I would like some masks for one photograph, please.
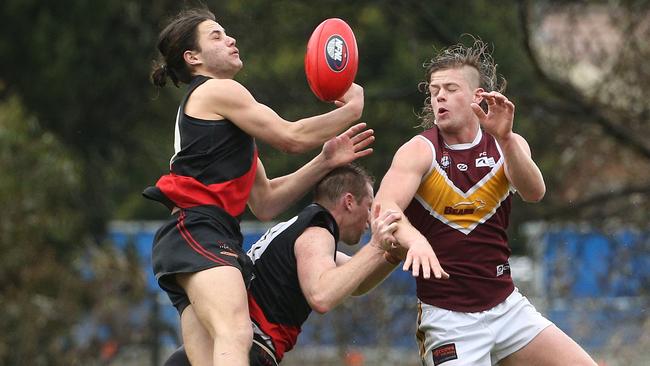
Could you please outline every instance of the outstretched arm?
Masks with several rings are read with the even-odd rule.
[[[205,90],[198,90],[193,94],[202,93],[196,96],[197,103],[203,100],[214,114],[227,118],[248,134],[269,144],[279,150],[291,153],[301,153],[317,147],[343,130],[361,117],[364,104],[363,88],[354,83],[337,104],[338,108],[327,113],[290,122],[282,118],[269,107],[256,101],[247,89],[234,80],[224,79],[212,79],[207,81]]]
[[[333,236],[326,229],[318,227],[309,227],[297,240],[294,249],[296,257],[300,285],[304,295],[313,310],[320,313],[325,313],[339,304],[346,298],[355,292],[369,276],[374,275],[382,268],[386,276],[394,266],[387,266],[384,256],[385,250],[393,239],[392,233],[396,227],[395,221],[400,219],[401,214],[392,211],[388,211],[373,220],[373,239],[352,257],[347,257],[344,264],[338,266],[333,257],[335,245]],[[379,278],[375,278],[375,284],[379,282]]]
[[[509,181],[516,189],[524,201],[531,202],[539,202],[545,194],[545,186],[542,174],[531,157],[530,147],[524,138],[512,131],[515,105],[503,95],[497,92],[484,93],[478,94],[487,101],[488,109],[487,115],[477,104],[472,104],[472,108],[486,132],[494,136],[502,150],[505,161],[505,172]]]
[[[259,160],[255,180],[248,203],[251,210],[257,218],[263,221],[270,220],[285,210],[299,199],[332,169],[344,165],[364,156],[371,154],[373,149],[368,147],[374,140],[374,131],[365,129],[366,123],[360,123],[353,126],[342,134],[331,139],[324,144],[321,153],[305,165],[293,173],[269,180],[262,164]]]
[[[389,252],[393,251],[393,246],[397,239],[394,237],[393,232],[397,227],[397,222],[403,218],[403,214],[392,210],[385,211],[380,218],[381,206],[378,204],[373,207],[373,217],[371,225],[371,238],[367,245],[379,246],[386,251],[383,254],[384,261],[375,267],[372,271],[352,293],[353,296],[357,296],[362,295],[372,290],[384,280],[396,267],[401,262],[401,258]],[[352,257],[344,253],[338,252],[336,259],[337,266],[341,266],[347,263]],[[387,214],[391,214],[391,217],[398,216],[400,219],[388,226],[385,218]]]
[[[430,148],[422,138],[415,137],[400,148],[394,156],[391,166],[382,181],[375,200],[375,204],[381,204],[383,209],[404,211],[416,193],[422,179],[427,173],[432,163],[433,157]],[[442,269],[432,247],[424,236],[404,217],[399,223],[395,236],[400,245],[409,249],[402,269],[406,271],[411,267],[413,276],[419,276],[421,267],[423,278],[430,278],[431,274],[437,279],[450,277],[447,273]]]

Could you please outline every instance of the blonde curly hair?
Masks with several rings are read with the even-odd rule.
[[[435,115],[431,105],[431,97],[428,86],[432,74],[437,71],[468,66],[475,68],[479,74],[479,86],[488,92],[493,91],[504,92],[507,82],[505,78],[496,72],[497,66],[492,57],[490,47],[479,38],[469,35],[474,43],[469,47],[461,43],[456,44],[440,50],[436,54],[432,59],[424,63],[425,73],[425,80],[419,84],[419,89],[427,95],[421,113],[417,116],[421,121],[420,127],[427,129],[432,127],[435,123]],[[485,109],[484,102],[481,106]]]

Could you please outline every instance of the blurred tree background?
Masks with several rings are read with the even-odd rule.
[[[165,218],[166,210],[142,199],[139,192],[166,171],[172,151],[174,114],[183,91],[170,86],[159,91],[148,82],[150,67],[157,56],[156,39],[167,19],[188,3],[165,0],[150,3],[128,0],[82,1],[3,0],[0,4],[0,163],[0,200],[5,218],[0,222],[0,307],[5,310],[0,323],[0,365],[89,364],[112,352],[100,336],[107,332],[120,344],[147,342],[147,329],[138,329],[121,315],[144,296],[142,275],[133,249],[118,250],[104,239],[109,220],[136,220]],[[508,82],[507,96],[517,105],[515,130],[527,138],[547,183],[547,195],[541,204],[528,205],[515,198],[511,232],[513,251],[525,254],[521,223],[538,220],[588,223],[592,225],[646,225],[650,210],[650,107],[646,85],[650,82],[650,18],[648,1],[432,1],[290,1],[206,1],[228,33],[236,38],[245,67],[236,78],[259,100],[290,120],[329,110],[334,106],[319,102],[310,92],[304,75],[303,58],[307,40],[315,26],[328,17],[342,17],[353,27],[359,45],[360,61],[357,82],[365,87],[366,103],[363,118],[376,132],[375,154],[360,161],[380,180],[397,148],[419,131],[417,115],[426,96],[417,89],[424,76],[422,65],[437,49],[460,41],[466,32],[494,45],[494,57]],[[291,172],[313,156],[288,156],[260,144],[262,159],[271,177]]]

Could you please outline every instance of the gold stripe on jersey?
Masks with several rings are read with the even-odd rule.
[[[492,217],[501,204],[509,195],[510,185],[505,175],[502,157],[489,173],[466,192],[459,190],[435,161],[434,167],[430,173],[420,185],[415,198],[430,214],[445,224],[467,235],[479,225]]]

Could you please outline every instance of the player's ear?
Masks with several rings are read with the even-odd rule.
[[[486,101],[485,100],[480,94],[485,92],[485,90],[484,89],[479,87],[475,90],[473,98],[473,102],[479,105],[483,110],[486,114],[488,110]]]
[[[484,89],[479,87],[480,88],[475,89],[473,98],[473,102],[477,104],[479,104],[483,101],[483,97],[480,94],[484,92]]]
[[[201,64],[202,62],[199,56],[198,52],[190,50],[186,50],[183,54],[184,61],[189,65],[191,66],[195,66]]]
[[[346,210],[351,210],[352,208],[352,204],[355,199],[353,195],[351,193],[347,192],[344,196],[344,206]]]

